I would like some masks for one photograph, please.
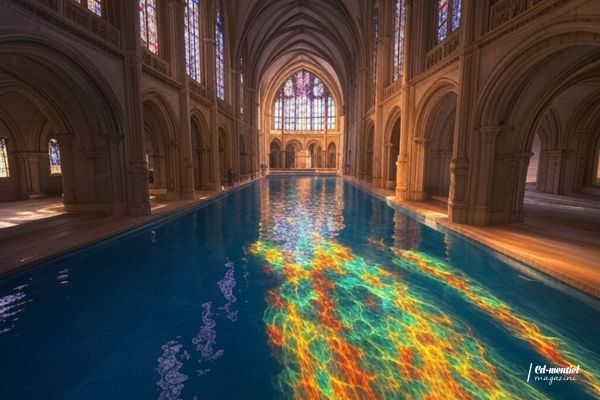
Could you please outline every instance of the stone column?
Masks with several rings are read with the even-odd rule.
[[[587,130],[580,130],[576,132],[576,139],[575,160],[573,180],[573,184],[571,191],[576,193],[581,192],[582,188],[588,183],[591,182],[590,175],[592,171],[593,160],[591,157],[593,149],[593,145],[592,141],[593,135],[593,131]]]
[[[477,80],[472,77],[477,76],[480,63],[480,53],[477,46],[472,44],[476,35],[476,29],[479,25],[476,8],[478,2],[474,1],[463,2],[461,29],[459,33],[459,89],[457,96],[453,144],[453,151],[450,171],[449,210],[449,221],[460,223],[469,223],[469,203],[473,201],[469,196],[469,175],[478,173],[470,170],[469,145],[472,132],[472,119],[473,111],[476,105]],[[482,137],[486,136],[486,146],[495,146],[495,140],[490,133],[484,133]],[[489,210],[480,204],[478,204],[479,209],[476,213],[480,220]],[[486,167],[493,167],[493,154],[491,164]]]
[[[127,191],[128,215],[145,215],[150,214],[148,179],[148,170],[146,165],[144,147],[144,138],[143,115],[141,89],[142,63],[142,52],[139,34],[140,26],[138,4],[132,0],[124,2],[117,2],[115,6],[120,7],[121,22],[120,26],[131,28],[121,30],[121,38],[125,59],[124,66],[125,88],[125,96],[126,100],[125,109],[127,117],[125,124],[126,133],[125,150],[125,155],[127,174]],[[63,178],[63,189],[64,185],[65,178]]]
[[[490,223],[491,205],[491,191],[493,179],[495,158],[495,149],[497,136],[502,132],[507,129],[505,126],[491,126],[487,127],[481,127],[478,131],[478,145],[477,157],[478,165],[476,179],[474,183],[475,199],[472,222],[476,225],[487,225]],[[498,195],[509,196],[509,194],[503,193],[498,193]]]
[[[410,200],[423,201],[429,198],[428,194],[426,191],[427,167],[427,162],[431,140],[426,138],[418,138],[414,140],[416,147],[416,162],[415,181],[417,184],[415,188],[411,190],[409,198]]]
[[[388,81],[389,65],[388,67],[390,40],[388,36],[381,36],[382,29],[385,25],[383,22],[383,14],[380,10],[380,37],[377,43],[376,93],[375,97],[374,130],[373,152],[372,163],[373,161],[372,184],[377,187],[384,187],[383,177],[385,176],[384,169],[385,168],[384,161],[385,157],[384,150],[385,122],[383,119],[383,109],[382,104],[384,89]]]
[[[179,159],[178,154],[179,142],[171,141],[165,145],[166,157],[166,172],[167,186],[166,184],[167,192],[167,200],[180,200],[180,193],[178,189],[180,186],[179,173],[178,175],[179,167]]]
[[[219,156],[218,105],[219,100],[216,95],[216,44],[214,36],[215,34],[215,21],[214,16],[208,19],[213,22],[209,23],[208,36],[204,39],[205,49],[205,63],[206,69],[208,97],[212,100],[209,117],[211,150],[211,174],[210,185],[212,190],[221,191],[220,163]]]
[[[122,152],[123,135],[102,135],[106,141],[108,148],[109,165],[110,169],[110,175],[112,187],[113,200],[112,198],[113,209],[112,211],[113,215],[125,215],[127,211],[125,205],[125,198],[126,194],[125,185],[123,177],[124,169],[123,171]]]
[[[517,153],[508,157],[506,161],[508,169],[507,178],[512,181],[510,185],[507,186],[508,191],[507,196],[510,197],[510,212],[508,222],[522,222],[524,218],[524,201],[526,185],[527,172],[529,161],[533,153],[528,152],[526,153]]]
[[[194,199],[195,194],[194,187],[193,155],[191,133],[191,122],[189,92],[189,80],[186,68],[185,43],[185,27],[184,23],[186,6],[186,1],[182,0],[175,0],[173,14],[175,20],[173,25],[175,30],[174,35],[173,45],[175,56],[175,61],[176,79],[181,85],[179,92],[179,103],[180,121],[179,142],[180,164],[178,170],[180,173],[180,199]]]

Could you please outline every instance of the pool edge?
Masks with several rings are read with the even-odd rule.
[[[0,271],[0,279],[7,279],[17,275],[23,272],[37,267],[45,263],[58,260],[83,250],[108,243],[125,235],[132,234],[153,225],[161,225],[171,220],[205,207],[215,202],[264,179],[266,177],[262,176],[251,180],[247,181],[223,191],[216,192],[211,194],[205,199],[197,200],[190,203],[159,214],[145,216],[144,220],[134,221],[129,224],[107,233],[99,235],[93,239],[78,243],[55,252],[33,259],[25,261],[22,263],[6,270]]]
[[[406,213],[415,218],[420,222],[440,232],[454,235],[478,247],[490,252],[494,257],[507,264],[511,267],[523,272],[532,272],[545,283],[557,289],[567,293],[581,300],[591,300],[600,306],[600,290],[570,278],[560,273],[540,265],[534,261],[513,252],[507,251],[501,248],[497,248],[487,241],[481,240],[471,235],[460,227],[446,222],[437,218],[428,216],[400,202],[390,199],[367,184],[344,176],[343,180],[379,198],[392,208]]]

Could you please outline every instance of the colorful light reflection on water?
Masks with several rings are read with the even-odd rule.
[[[391,246],[389,250],[396,268],[369,261],[334,239],[339,228],[344,226],[341,214],[333,215],[318,209],[322,206],[317,196],[316,203],[304,202],[291,211],[287,201],[276,202],[276,209],[268,209],[263,225],[273,228],[261,230],[261,238],[251,246],[252,253],[266,260],[268,272],[277,277],[279,285],[268,293],[268,307],[264,316],[270,342],[284,369],[276,380],[280,390],[298,399],[370,399],[393,398],[430,399],[452,398],[511,399],[547,398],[545,394],[523,380],[522,366],[513,365],[479,337],[464,318],[445,309],[443,301],[429,291],[410,285],[404,273],[417,273],[440,282],[454,290],[464,299],[508,330],[514,337],[528,344],[553,366],[582,365],[581,384],[586,384],[589,393],[600,396],[600,385],[592,373],[599,370],[595,359],[547,328],[522,315],[460,271],[426,254]]]
[[[285,177],[261,181],[180,218],[99,245],[0,280],[0,399],[158,399],[162,400],[318,398],[323,399],[406,399],[435,398],[589,399],[598,397],[600,309],[516,272],[489,254],[455,237],[431,229],[367,193],[338,179]],[[526,382],[529,364],[580,364],[576,382]]]

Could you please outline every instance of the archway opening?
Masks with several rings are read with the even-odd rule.
[[[321,145],[317,143],[311,143],[309,146],[309,154],[310,160],[309,164],[310,168],[323,168],[322,157],[323,159],[323,151]]]
[[[426,169],[425,190],[426,194],[439,200],[447,201],[450,185],[450,164],[452,157],[456,107],[457,96],[454,92],[450,92],[442,97],[426,124],[427,132],[425,132],[427,145],[428,149],[427,154]]]
[[[119,114],[113,109],[101,82],[95,80],[81,66],[82,60],[75,62],[67,55],[45,45],[29,41],[25,42],[4,40],[0,45],[0,200],[5,211],[0,218],[0,226],[7,227],[64,213],[122,214],[126,212],[126,199],[122,184],[122,166]]]
[[[397,163],[400,147],[400,118],[398,118],[394,124],[391,132],[389,141],[386,146],[387,156],[387,177],[385,185],[387,189],[395,189],[396,185],[397,173]]]
[[[537,180],[538,172],[540,161],[540,156],[542,147],[542,143],[539,134],[535,134],[531,152],[532,154],[529,163],[527,174],[526,182],[528,190],[537,190]]]
[[[594,187],[597,170],[595,162],[595,144],[600,133],[597,128],[600,117],[600,79],[600,47],[592,45],[566,45],[575,35],[564,34],[561,38],[556,37],[546,40],[554,42],[554,48],[546,43],[541,43],[515,57],[501,72],[502,79],[493,80],[480,112],[482,126],[492,127],[487,136],[478,139],[479,146],[475,151],[479,154],[489,154],[487,161],[480,156],[477,186],[484,189],[477,191],[477,202],[480,206],[472,210],[472,221],[479,225],[518,222],[540,226],[549,234],[558,236],[567,231],[553,228],[558,225],[593,231],[594,235],[600,232],[600,217],[594,217],[597,213],[598,192]],[[544,54],[539,54],[543,44]]]
[[[281,147],[280,143],[277,139],[273,139],[275,140],[272,140],[270,145],[269,160],[269,164],[270,168],[275,169],[281,168]]]
[[[336,147],[335,143],[331,142],[328,146],[327,151],[327,168],[331,169],[335,169],[337,166],[337,160]]]
[[[193,160],[194,176],[194,186],[195,190],[205,191],[211,189],[210,183],[212,167],[210,159],[211,153],[209,133],[205,123],[199,122],[195,116],[192,120],[191,125]]]
[[[362,165],[362,178],[370,182],[373,178],[373,164],[374,142],[374,127],[372,124],[367,130],[363,141],[364,145]]]
[[[299,167],[297,158],[299,154],[300,150],[300,146],[298,142],[293,141],[286,144],[285,159],[285,168],[291,169]]]

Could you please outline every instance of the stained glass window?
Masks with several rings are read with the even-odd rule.
[[[156,0],[138,0],[139,13],[140,17],[140,33],[142,44],[146,48],[153,53],[158,54],[159,50],[158,35],[158,15],[157,11]]]
[[[461,16],[462,12],[462,1],[460,0],[453,0],[452,19],[452,25],[451,27],[452,31],[457,30],[460,25]]]
[[[222,100],[225,100],[225,78],[224,55],[224,27],[221,2],[219,1],[217,6],[215,31],[216,53],[216,85],[217,97]]]
[[[377,56],[377,44],[379,37],[379,11],[376,7],[373,9],[372,30],[372,49],[371,72],[371,79],[372,81],[370,97],[370,103],[372,106],[375,102],[376,86],[376,78]]]
[[[0,178],[5,178],[10,176],[9,169],[8,157],[7,144],[7,139],[2,137],[0,137]]]
[[[244,111],[244,67],[243,58],[240,58],[239,64],[240,74],[240,93],[239,97],[240,105],[240,113],[243,117]]]
[[[101,17],[102,15],[102,8],[104,1],[105,0],[80,0],[81,4],[83,4],[89,10],[95,14]]]
[[[393,78],[394,81],[398,80],[402,74],[404,54],[404,47],[406,12],[406,0],[396,0],[395,11],[395,25],[394,48]]]
[[[437,0],[437,38],[438,42],[442,41],[452,32],[459,28],[461,19],[462,9],[462,0]]]
[[[336,108],[334,100],[326,86],[318,77],[306,70],[300,70],[287,79],[279,90],[275,100],[273,116],[273,129],[289,131],[321,131],[326,129],[331,130],[336,130]]]
[[[187,0],[187,4],[185,10],[185,18],[184,22],[185,28],[185,49],[187,74],[193,79],[199,82],[201,81],[201,76],[200,41],[200,30],[199,7],[200,0]]]
[[[48,143],[48,149],[50,168],[50,173],[54,175],[55,174],[61,174],[61,162],[59,145],[56,139],[50,139]]]

